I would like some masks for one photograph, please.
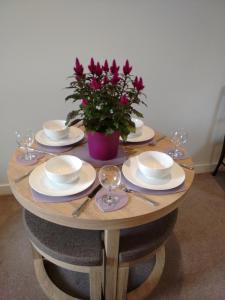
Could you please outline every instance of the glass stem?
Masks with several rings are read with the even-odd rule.
[[[112,195],[111,194],[112,190],[111,186],[109,186],[108,190],[107,199],[107,200],[110,204],[112,201]]]
[[[30,160],[29,152],[28,145],[26,145],[26,150],[25,148],[26,153],[25,154],[25,158],[26,160]]]
[[[179,153],[179,149],[176,147],[175,146],[174,154],[177,155]]]
[[[173,157],[175,159],[179,157],[180,155],[180,151],[178,147],[178,145],[176,145],[174,150]]]

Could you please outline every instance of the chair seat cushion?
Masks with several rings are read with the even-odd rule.
[[[172,231],[176,222],[178,210],[177,209],[165,216],[155,221],[139,226],[127,229],[121,230],[120,235],[119,262],[128,262],[132,260],[140,258],[152,252],[162,245],[166,240]]]
[[[103,259],[102,255],[102,251],[103,247],[101,239],[101,232],[94,230],[88,230],[76,229],[60,225],[50,222],[38,217],[25,209],[24,216],[24,220],[26,230],[27,229],[30,240],[41,250],[45,253],[54,258],[65,262],[77,265],[88,266],[94,266],[101,265]]]

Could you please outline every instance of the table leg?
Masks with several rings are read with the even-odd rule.
[[[105,230],[104,240],[105,242],[106,263],[105,272],[105,299],[108,300],[116,300],[117,281],[118,261],[119,247],[119,243],[120,231],[118,230]]]

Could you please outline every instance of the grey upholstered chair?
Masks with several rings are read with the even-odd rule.
[[[127,294],[129,273],[130,267],[134,266],[140,262],[144,262],[148,260],[156,254],[156,259],[156,263],[161,264],[160,272],[156,270],[155,272],[159,279],[161,275],[160,273],[163,269],[165,259],[165,255],[164,244],[173,230],[177,219],[178,208],[167,215],[153,222],[132,228],[121,230],[120,236],[119,259],[119,265],[118,282],[117,295],[118,299],[127,299]],[[147,283],[143,290],[146,290],[146,292],[136,292],[135,296],[140,300],[145,297],[150,291],[151,288],[152,290],[157,283],[155,275],[151,276],[150,274],[149,281],[149,287],[147,287]],[[157,260],[161,256],[161,262],[159,259]],[[134,299],[133,295],[130,299]]]
[[[97,300],[101,299],[103,284],[104,273],[103,260],[103,246],[100,231],[75,229],[55,224],[40,218],[25,210],[24,213],[24,223],[31,243],[33,247],[35,272],[39,282],[45,293],[50,299],[76,299],[59,289],[50,279],[45,271],[42,257],[54,264],[67,270],[80,272],[89,273],[90,289],[90,300]]]

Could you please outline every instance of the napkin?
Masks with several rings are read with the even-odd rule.
[[[116,197],[116,199],[115,203],[111,203],[111,204],[106,203],[102,197],[105,195],[107,195],[107,191],[102,189],[95,195],[96,204],[101,211],[105,212],[109,212],[121,209],[123,207],[127,204],[128,200],[128,196],[126,192],[120,191],[112,192],[113,197]]]

